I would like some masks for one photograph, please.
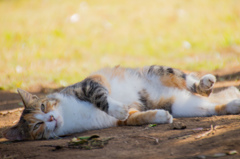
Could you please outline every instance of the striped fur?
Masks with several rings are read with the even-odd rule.
[[[106,80],[104,76],[100,75],[92,75],[81,82],[68,87],[61,91],[61,93],[74,96],[81,100],[90,102],[92,103],[101,110],[107,113],[108,113],[108,108],[109,108],[107,100],[107,97],[110,91],[110,86],[108,82]]]

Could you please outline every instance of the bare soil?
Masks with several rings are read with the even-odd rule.
[[[151,127],[149,125],[139,126],[127,126],[110,128],[99,130],[88,131],[67,136],[60,139],[15,142],[9,141],[3,138],[1,132],[7,128],[16,124],[21,114],[23,107],[19,96],[15,93],[0,91],[0,158],[8,159],[19,158],[99,158],[159,158],[168,159],[207,158],[214,158],[214,157],[226,159],[233,158],[240,158],[240,115],[213,116],[209,117],[181,118],[174,119],[174,124],[164,124]],[[68,143],[73,137],[84,136],[90,136],[93,135],[98,135],[102,138],[112,138],[103,148],[86,150],[69,148]],[[240,66],[229,69],[212,72],[218,77],[215,92],[229,86],[235,86],[240,88]],[[227,155],[231,150],[236,150],[238,154]],[[38,95],[46,95],[45,91],[35,93]]]

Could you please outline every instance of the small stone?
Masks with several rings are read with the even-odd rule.
[[[183,123],[181,122],[175,122],[171,124],[170,127],[172,129],[186,129],[187,126]]]

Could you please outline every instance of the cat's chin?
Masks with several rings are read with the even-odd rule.
[[[63,125],[61,120],[56,119],[56,123],[55,126],[54,131],[57,130],[63,126],[61,125]]]
[[[55,132],[57,132],[60,128],[61,130],[61,128],[63,124],[63,120],[59,117],[60,118],[55,119],[55,126],[53,130]]]

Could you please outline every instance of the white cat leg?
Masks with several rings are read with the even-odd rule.
[[[240,113],[240,99],[237,99],[232,101],[226,105],[226,109],[227,113],[234,114]]]
[[[200,85],[199,83],[200,89],[204,90],[207,90],[212,89],[212,88],[216,81],[216,77],[215,76],[211,74],[206,74],[208,75],[204,75],[200,80]]]
[[[190,89],[190,91],[195,84],[199,85],[200,89],[205,90],[207,90],[212,89],[212,88],[216,81],[216,77],[214,75],[210,74],[205,75],[199,80],[194,74],[190,74],[188,75],[186,80],[188,89]]]
[[[213,88],[213,84],[214,85],[216,81],[216,77],[214,75],[210,74],[208,74],[204,76],[199,80],[200,79],[196,79],[198,78],[192,74],[189,74],[186,79],[187,87],[190,92],[200,94],[198,95],[206,96],[208,97],[211,93]]]
[[[126,120],[128,116],[128,107],[119,102],[115,100],[110,97],[109,96],[107,100],[109,105],[108,112],[108,114],[120,120]]]
[[[173,122],[173,118],[171,114],[167,111],[163,110],[151,110],[153,111],[157,111],[156,116],[155,114],[155,119],[151,122],[156,123],[172,123]]]

